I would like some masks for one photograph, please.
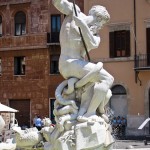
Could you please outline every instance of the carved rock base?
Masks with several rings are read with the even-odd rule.
[[[80,123],[75,125],[72,130],[67,131],[62,134],[61,135],[57,140],[56,138],[55,146],[50,150],[111,150],[114,142],[114,140],[109,130],[109,125],[108,125],[103,121],[101,122],[94,122],[93,124],[88,122]]]

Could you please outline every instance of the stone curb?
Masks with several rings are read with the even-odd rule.
[[[150,150],[150,148],[130,148],[133,150]],[[127,150],[127,148],[125,149],[112,149],[115,150]],[[129,148],[128,147],[128,149],[129,149]]]

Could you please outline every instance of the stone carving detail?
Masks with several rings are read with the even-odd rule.
[[[23,130],[22,131],[20,127],[13,127],[13,129],[16,133],[15,132],[15,137],[16,147],[19,148],[27,148],[25,149],[33,148],[33,147],[38,145],[42,140],[43,142],[43,137],[41,133],[38,131],[36,127]]]
[[[36,127],[30,128],[24,129],[26,130],[20,130],[22,129],[18,126],[14,126],[13,125],[12,130],[15,131],[15,138],[14,136],[15,140],[14,140],[16,144],[17,149],[18,148],[31,149],[35,147],[43,147],[43,142],[44,144],[45,140],[49,142],[50,142],[50,135],[54,128],[52,125],[52,123],[50,119],[45,117],[42,121],[43,121],[43,127],[40,132]]]

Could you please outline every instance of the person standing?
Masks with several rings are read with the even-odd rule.
[[[42,123],[43,125],[42,120],[38,114],[36,121],[35,119],[35,127],[40,131],[42,127]]]
[[[112,121],[112,128],[114,134],[117,124],[117,121],[115,116]]]

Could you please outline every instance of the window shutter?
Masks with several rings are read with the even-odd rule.
[[[14,59],[14,75],[17,75],[18,73],[18,62],[16,56]]]
[[[2,17],[0,15],[0,38],[2,35]]]
[[[148,28],[146,29],[146,33],[147,45],[147,54],[150,54],[150,28]]]
[[[126,33],[126,56],[129,57],[130,55],[130,30],[127,30]]]
[[[2,16],[0,16],[0,23],[2,23]]]
[[[150,28],[148,28],[146,29],[146,33],[147,47],[147,65],[150,66]]]
[[[114,43],[115,39],[114,38],[114,32],[109,32],[109,50],[110,58],[116,57],[115,56]]]
[[[55,43],[59,43],[59,36],[61,25],[61,16],[59,15],[51,15],[51,42],[53,43],[57,42]]]

